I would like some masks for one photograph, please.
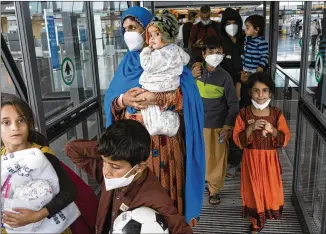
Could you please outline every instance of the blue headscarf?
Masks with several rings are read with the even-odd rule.
[[[186,162],[185,169],[186,173],[185,196],[185,217],[188,223],[193,218],[199,217],[201,212],[203,201],[205,177],[205,154],[203,136],[204,119],[203,104],[193,77],[189,69],[184,66],[184,70],[180,78],[180,84],[183,96],[183,109],[186,134]],[[133,87],[140,87],[139,80],[143,70],[140,64],[140,51],[128,51],[121,62],[105,95],[104,106],[106,117],[106,127],[110,126],[113,121],[111,110],[113,100]],[[122,22],[126,17],[130,16],[134,17],[145,29],[153,17],[149,11],[141,7],[132,7],[125,11],[122,16]],[[128,107],[127,110],[130,113],[136,113],[133,108]]]
[[[111,111],[112,101],[121,94],[125,93],[130,89],[136,87],[141,87],[139,83],[139,79],[143,71],[143,70],[140,64],[140,51],[128,51],[120,63],[118,67],[107,91],[106,92],[104,102],[104,109],[106,117],[106,127],[110,126],[112,122],[112,115]],[[143,27],[145,29],[152,19],[153,15],[146,9],[142,7],[135,6],[127,9],[122,15],[121,19],[122,23],[127,17],[131,16],[135,18]],[[131,113],[135,112],[134,108],[128,107],[128,111]]]

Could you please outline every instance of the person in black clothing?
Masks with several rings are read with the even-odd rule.
[[[241,56],[243,55],[244,49],[244,39],[245,37],[242,30],[243,23],[240,14],[235,10],[231,8],[227,8],[223,14],[221,22],[221,35],[223,39],[225,51],[225,58],[222,65],[225,70],[230,74],[235,84],[238,80],[239,81],[242,69],[242,60]],[[237,95],[240,100],[240,92]]]
[[[242,69],[242,57],[244,50],[244,39],[245,37],[242,29],[243,25],[243,22],[239,12],[231,8],[226,8],[223,14],[220,27],[221,32],[221,36],[223,39],[224,45],[223,45],[225,57],[221,66],[232,76],[234,84],[240,82],[241,75]],[[229,144],[229,157],[228,159],[229,167],[227,171],[226,177],[230,178],[234,177],[237,170],[241,161],[242,155],[242,150],[238,148],[235,144],[231,138]],[[249,98],[249,94],[246,95],[241,93],[237,93],[238,100],[240,100],[239,107],[241,108],[249,104],[246,100]],[[248,90],[245,86],[242,90]]]
[[[183,34],[183,36],[184,48],[188,48],[190,36],[191,30],[197,14],[196,12],[189,12],[188,17],[188,22],[185,23],[182,30]]]

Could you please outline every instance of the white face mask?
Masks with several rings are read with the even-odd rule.
[[[202,19],[202,23],[205,25],[207,25],[212,21],[210,20],[203,21]]]
[[[207,55],[205,59],[205,60],[209,66],[216,68],[214,67],[216,67],[223,61],[224,55],[218,54],[210,54],[212,55]]]
[[[238,25],[236,24],[230,24],[229,26],[228,24],[225,28],[225,30],[229,36],[235,36],[238,32]]]
[[[128,177],[125,177],[138,165],[136,165],[122,177],[118,178],[112,178],[110,179],[106,178],[104,174],[103,173],[105,183],[106,191],[109,191],[118,188],[124,187],[129,185],[134,179],[137,174],[137,173],[134,174]]]
[[[252,99],[252,101],[251,99],[252,103],[256,109],[263,110],[270,104],[271,99],[269,98],[265,103],[261,104],[259,104]]]
[[[124,35],[124,39],[126,43],[128,48],[130,51],[134,51],[141,50],[143,47],[144,43],[144,39],[142,35],[143,34],[141,34],[137,32],[125,32]]]

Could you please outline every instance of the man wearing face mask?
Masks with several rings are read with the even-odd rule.
[[[195,20],[195,18],[197,14],[196,12],[189,12],[188,15],[188,20],[184,25],[182,29],[183,36],[184,48],[187,49],[188,49],[189,42],[191,30]]]
[[[225,57],[222,64],[223,68],[230,74],[233,79],[235,86],[241,86],[240,83],[241,73],[243,65],[241,56],[243,55],[244,49],[244,42],[245,36],[242,30],[243,22],[239,12],[231,8],[226,8],[223,14],[221,22],[221,35],[223,39],[223,45],[224,49]],[[228,158],[229,165],[226,176],[228,178],[234,178],[240,164],[242,156],[242,150],[238,148],[232,139],[230,139],[230,143],[229,160]],[[248,104],[240,100],[241,92],[237,92],[237,97],[240,101],[239,104],[240,108],[241,108]],[[236,87],[236,91],[240,91],[240,87]]]
[[[203,5],[200,9],[199,15],[200,14],[201,21],[196,24],[193,25],[191,31],[190,36],[189,47],[191,50],[191,58],[190,65],[191,65],[196,62],[202,62],[203,60],[201,52],[202,50],[204,40],[209,37],[215,37],[219,36],[220,29],[219,28],[219,23],[216,22],[210,19],[211,15],[211,8],[207,5]]]
[[[117,121],[105,130],[97,145],[95,141],[79,140],[72,141],[65,146],[65,152],[77,166],[84,170],[87,174],[93,177],[102,187],[101,197],[98,209],[96,224],[96,233],[101,234],[111,233],[114,221],[123,211],[132,210],[142,206],[151,208],[155,210],[163,216],[167,222],[170,233],[193,233],[190,227],[183,216],[179,215],[171,199],[157,180],[155,175],[147,169],[146,161],[150,154],[151,139],[149,134],[145,127],[140,123],[134,120],[125,120]]]
[[[239,106],[232,78],[220,65],[224,57],[222,42],[221,38],[212,37],[206,39],[202,51],[204,61],[202,64],[196,63],[193,67],[192,72],[196,80],[197,85],[204,104],[204,135],[206,159],[206,180],[208,185],[207,189],[209,192],[209,203],[215,205],[220,203],[219,191],[224,187],[225,173],[227,165],[228,152],[229,148],[229,140],[232,135],[232,131],[239,108]]]

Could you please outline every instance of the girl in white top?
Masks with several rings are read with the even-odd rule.
[[[180,85],[180,75],[182,74],[184,65],[188,64],[190,57],[182,48],[173,43],[178,34],[178,27],[179,27],[177,19],[172,13],[167,10],[163,10],[161,14],[155,16],[146,29],[146,41],[149,46],[144,48],[140,55],[140,62],[144,71],[141,76],[139,82],[143,88],[152,92],[165,92],[177,90]],[[180,123],[179,116],[176,112],[168,110],[161,110],[159,106],[155,105],[150,105],[147,109],[141,110],[145,126],[151,135],[160,135],[175,136],[178,130]]]

